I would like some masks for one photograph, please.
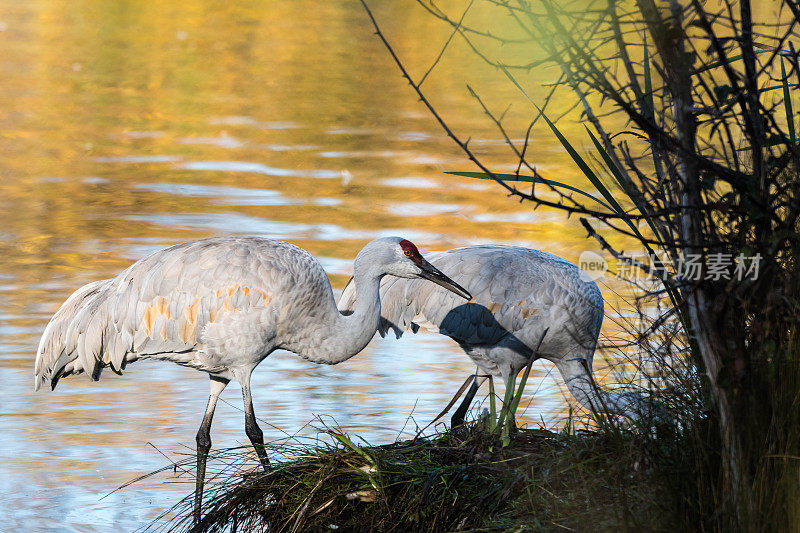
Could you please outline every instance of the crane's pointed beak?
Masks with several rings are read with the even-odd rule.
[[[419,265],[422,271],[419,277],[426,279],[443,287],[467,300],[472,298],[471,294],[465,289],[456,283],[423,258],[422,261]]]

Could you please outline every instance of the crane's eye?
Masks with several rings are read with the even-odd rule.
[[[408,249],[407,249],[404,251],[405,255],[410,257],[412,255],[412,251]]]

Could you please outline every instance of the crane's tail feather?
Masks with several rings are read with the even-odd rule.
[[[85,285],[73,293],[55,314],[46,327],[38,347],[35,364],[35,390],[39,390],[44,383],[49,382],[53,389],[61,377],[86,372],[90,379],[97,380],[104,365],[103,358],[105,329],[110,326],[108,316],[104,315],[106,291],[111,280],[102,280]],[[114,364],[119,361],[118,353],[114,356]],[[117,364],[115,370],[120,370],[123,364]]]

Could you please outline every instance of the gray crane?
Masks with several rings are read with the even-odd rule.
[[[380,289],[382,308],[379,332],[383,337],[392,329],[398,339],[407,328],[416,333],[420,327],[454,339],[483,373],[500,378],[505,384],[525,367],[540,341],[537,357],[549,360],[555,364],[572,395],[586,408],[637,418],[651,405],[646,398],[634,392],[613,392],[600,389],[593,380],[592,361],[603,318],[604,300],[596,284],[582,279],[578,267],[554,255],[542,251],[506,245],[478,245],[425,254],[435,266],[468,289],[474,298],[466,303],[433,286],[425,286],[414,280],[383,279]],[[454,427],[463,424],[466,412],[483,379],[476,376],[466,397],[452,417],[451,423]],[[348,283],[340,298],[339,309],[351,309],[357,300],[356,287]]]
[[[205,239],[179,244],[154,253],[134,263],[115,278],[93,282],[74,292],[54,315],[44,330],[35,361],[35,390],[48,381],[53,389],[62,377],[83,372],[94,381],[106,367],[119,374],[130,362],[145,358],[169,361],[209,373],[211,394],[197,436],[197,471],[195,498],[195,519],[199,518],[207,456],[211,445],[210,428],[218,397],[232,378],[242,386],[246,433],[263,464],[269,463],[261,431],[255,419],[249,381],[253,369],[275,349],[286,349],[318,364],[339,364],[360,352],[374,336],[380,317],[379,284],[385,275],[430,280],[455,293],[458,298],[469,299],[471,295],[425,260],[412,242],[396,237],[381,238],[368,243],[354,260],[352,313],[339,313],[329,281],[321,265],[305,250],[280,240],[241,236]]]

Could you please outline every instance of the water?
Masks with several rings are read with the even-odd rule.
[[[346,283],[355,254],[368,240],[385,235],[403,235],[426,249],[444,249],[466,244],[500,242],[542,248],[574,261],[589,244],[581,227],[557,213],[531,209],[510,199],[494,184],[446,175],[445,170],[473,170],[417,100],[379,44],[357,3],[236,1],[222,5],[192,0],[176,3],[32,0],[0,3],[0,339],[0,376],[5,390],[0,408],[0,494],[5,530],[114,531],[139,528],[192,490],[168,472],[102,498],[125,482],[169,463],[154,447],[173,458],[191,448],[208,393],[207,378],[198,372],[165,363],[138,362],[121,377],[107,373],[98,384],[79,376],[63,380],[56,391],[33,393],[33,362],[37,341],[49,317],[73,290],[89,281],[110,277],[140,257],[169,244],[212,235],[256,234],[289,240],[319,257],[337,291]],[[255,407],[268,441],[289,434],[315,435],[314,415],[378,444],[414,433],[413,419],[422,426],[435,416],[474,367],[446,337],[407,334],[402,340],[376,338],[362,354],[335,367],[318,366],[286,353],[274,353],[253,375]],[[463,88],[468,80],[496,109],[515,98],[509,131],[518,132],[530,116],[513,88],[461,47],[454,47],[424,85],[455,130],[472,136],[475,151],[502,170],[514,169],[500,136]],[[413,72],[424,73],[449,33],[414,4],[375,1],[376,14]],[[537,364],[521,422],[556,421],[566,406],[561,386],[548,375],[550,366]],[[215,447],[246,443],[238,388],[232,385],[224,394],[211,431]],[[541,131],[531,156],[563,181],[581,183],[555,139]],[[565,131],[579,135],[580,125],[564,122]]]

